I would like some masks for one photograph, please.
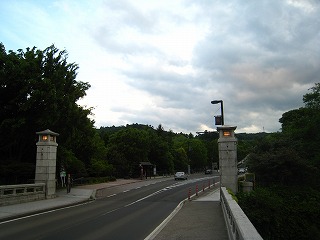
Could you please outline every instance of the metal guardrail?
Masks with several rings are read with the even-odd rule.
[[[234,240],[261,240],[263,239],[257,231],[253,225],[240,207],[237,203],[227,191],[225,187],[221,187],[220,193],[221,203],[222,208],[228,232],[229,239]]]
[[[0,186],[0,205],[7,205],[19,203],[24,202],[32,201],[36,200],[45,199],[45,195],[46,185],[45,183],[37,183],[35,184],[30,184],[8,185],[4,185]]]

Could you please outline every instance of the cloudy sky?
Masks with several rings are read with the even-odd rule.
[[[156,127],[161,123],[165,130],[187,133],[215,129],[214,116],[220,114],[220,104],[212,105],[211,100],[223,100],[224,105],[225,125],[237,125],[237,132],[272,132],[279,131],[281,127],[279,119],[284,112],[303,106],[302,97],[315,83],[320,81],[320,0],[130,0],[0,0],[0,40],[5,46],[6,50],[17,50],[35,46],[42,50],[53,44],[60,50],[67,50],[69,56],[68,61],[79,64],[77,80],[90,83],[91,87],[86,96],[79,104],[94,108],[94,119],[97,127],[104,126],[119,126],[133,123],[148,124]]]

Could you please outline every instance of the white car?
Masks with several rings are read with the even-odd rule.
[[[174,176],[174,179],[177,180],[187,180],[188,177],[187,176],[184,172],[176,172]]]
[[[244,174],[248,171],[247,170],[246,168],[238,168],[238,174]]]

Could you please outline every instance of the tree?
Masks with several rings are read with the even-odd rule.
[[[48,128],[60,134],[58,139],[59,147],[62,151],[58,151],[58,168],[66,162],[79,161],[83,163],[86,169],[90,164],[91,159],[100,154],[101,148],[97,148],[96,141],[92,141],[95,137],[96,132],[93,126],[94,122],[89,117],[92,109],[83,107],[78,105],[77,101],[85,96],[90,84],[76,80],[78,64],[67,62],[68,55],[66,51],[60,51],[53,45],[47,48],[43,51],[35,48],[28,48],[24,51],[20,49],[16,52],[10,51],[6,53],[4,46],[1,42],[0,47],[0,102],[2,109],[0,112],[0,141],[1,167],[7,166],[14,163],[28,163],[34,167],[35,163],[36,145],[37,138],[35,132],[43,130]],[[30,171],[29,178],[34,178],[34,171]],[[83,172],[83,168],[78,164],[72,164],[75,166],[80,166],[78,170]]]
[[[137,169],[140,162],[144,162],[148,161],[148,157],[149,147],[147,133],[144,131],[139,130],[134,128],[128,127],[112,134],[109,139],[109,142],[107,146],[107,154],[109,162],[116,168],[116,177],[123,177],[132,176]]]
[[[207,149],[204,144],[203,142],[198,139],[191,139],[190,142],[188,149],[189,147],[189,156],[191,168],[194,170],[199,171],[203,170],[208,164],[207,159],[208,161],[207,153]]]
[[[174,168],[174,159],[172,155],[171,148],[172,137],[171,136],[172,132],[166,132],[162,126],[161,123],[156,130],[151,129],[149,132],[150,151],[148,157],[151,163],[153,163],[157,168],[157,172],[160,173],[169,173],[173,172]]]
[[[218,164],[219,162],[218,141],[217,143],[217,141],[219,137],[219,133],[217,132],[211,132],[205,131],[196,137],[198,139],[202,141],[205,146],[207,150],[207,168],[211,168],[212,167],[212,163],[214,163]]]
[[[279,120],[282,124],[282,132],[272,134],[267,136],[260,140],[249,157],[248,164],[249,170],[255,173],[256,177],[256,185],[255,190],[249,193],[239,193],[237,196],[239,200],[239,204],[246,214],[250,219],[264,239],[319,239],[320,235],[319,222],[319,212],[320,186],[319,182],[320,172],[320,153],[319,149],[320,139],[319,127],[320,117],[320,113],[319,108],[320,104],[320,83],[311,88],[311,92],[304,95],[303,99],[306,106],[297,109],[291,110],[283,114],[281,119]]]
[[[311,92],[304,95],[303,99],[305,106],[301,108],[292,110],[287,112],[283,114],[281,119],[279,120],[282,125],[282,131],[289,139],[293,139],[293,147],[299,152],[300,156],[311,162],[315,165],[320,169],[320,151],[319,147],[320,141],[320,131],[319,133],[320,125],[320,84],[316,83],[314,87],[310,88]]]
[[[293,141],[287,138],[280,133],[276,133],[272,136],[270,136],[258,142],[254,152],[249,155],[247,163],[250,171],[254,172],[256,175],[257,184],[261,186],[272,186],[270,185],[289,186],[314,185],[318,179],[314,178],[316,169],[300,156],[296,149],[291,147]]]
[[[186,152],[184,148],[180,147],[181,148],[174,149],[174,158],[173,162],[175,171],[187,171],[189,162],[188,161],[188,157]]]
[[[320,83],[315,83],[315,86],[314,86],[308,90],[311,90],[311,92],[307,93],[303,96],[303,102],[304,102],[306,107],[309,108],[317,110],[316,109],[320,110]]]
[[[201,139],[194,138],[192,134],[187,135],[183,134],[178,134],[173,140],[174,143],[173,146],[174,149],[178,149],[182,147],[186,153],[188,158],[188,163],[191,167],[192,171],[198,171],[202,170],[207,167],[208,163],[208,160],[207,149],[204,141],[199,140]]]

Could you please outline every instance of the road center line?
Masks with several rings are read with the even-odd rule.
[[[107,198],[109,198],[117,195],[118,194],[114,194],[107,196]]]

